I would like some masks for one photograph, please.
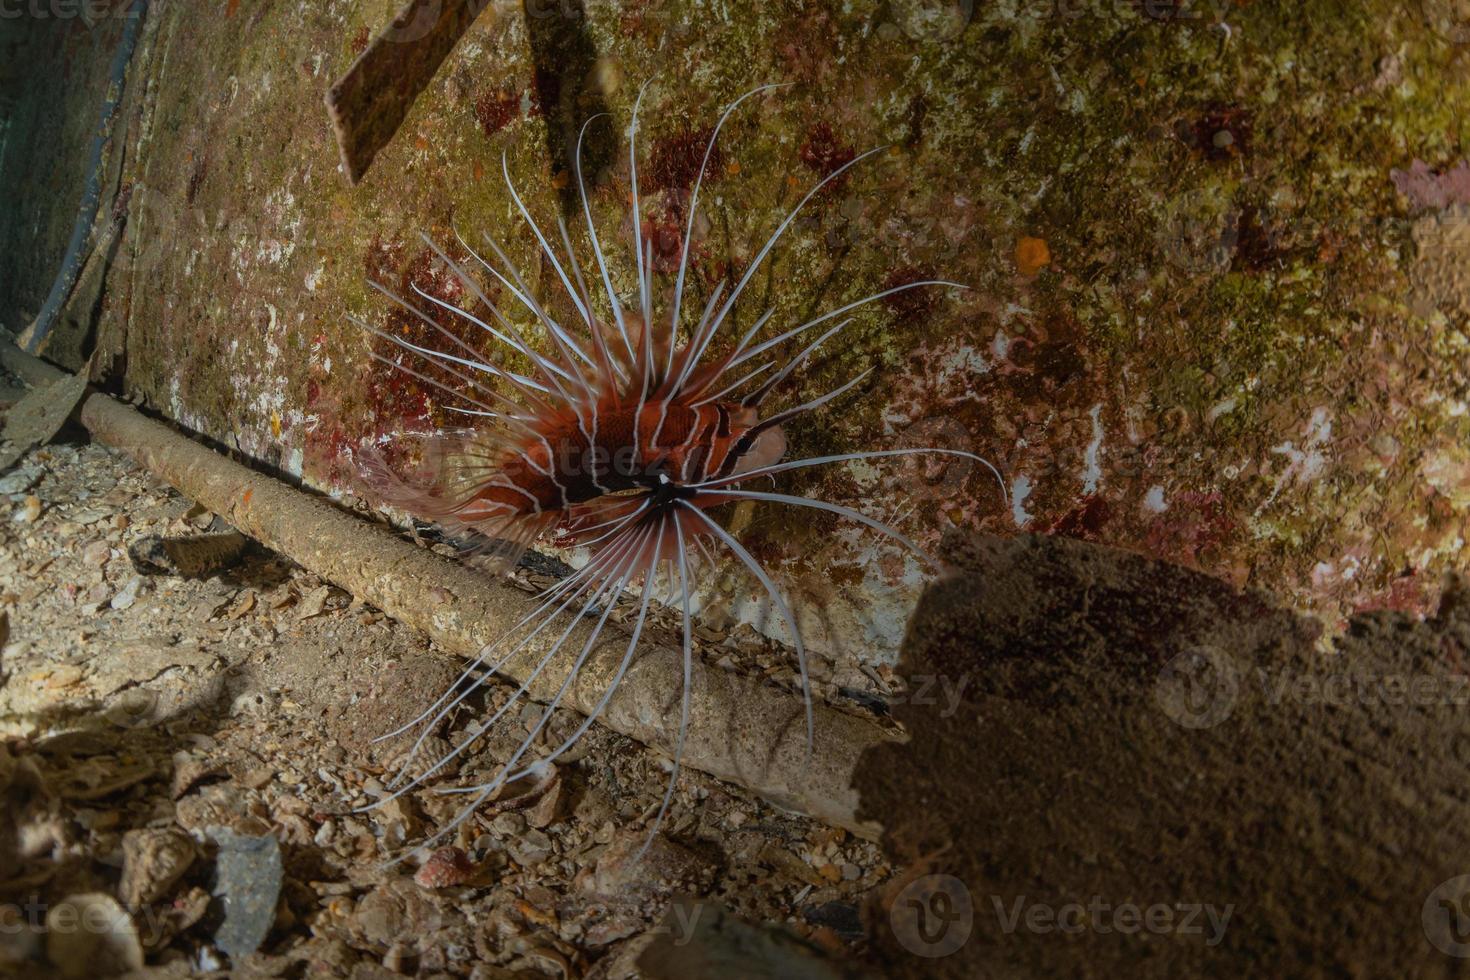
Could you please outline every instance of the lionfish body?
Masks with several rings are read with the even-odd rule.
[[[644,498],[631,496],[641,492],[651,495],[650,509],[658,513],[679,498],[700,509],[728,501],[685,488],[779,462],[786,446],[780,425],[762,425],[756,407],[707,397],[707,370],[679,390],[642,396],[642,379],[630,381],[636,391],[628,391],[613,375],[603,379],[611,389],[591,404],[573,409],[552,409],[526,420],[523,433],[440,435],[436,454],[460,472],[421,489],[395,477],[376,459],[364,470],[371,490],[385,502],[446,527],[517,544],[516,549],[501,551],[502,560],[510,558],[521,542],[558,528],[572,545],[615,512],[635,508]],[[633,572],[638,577],[650,570],[653,554],[647,551]],[[673,516],[688,533],[697,533],[693,518],[677,513]]]
[[[570,328],[550,312],[489,236],[497,267],[460,239],[467,252],[528,312],[544,338],[534,345],[465,270],[427,238],[428,244],[490,314],[484,318],[419,290],[419,297],[491,336],[530,368],[523,374],[493,364],[419,308],[377,287],[445,339],[446,349],[426,348],[356,320],[367,332],[412,354],[443,381],[375,352],[370,355],[457,400],[446,409],[484,420],[480,426],[432,433],[424,443],[428,472],[422,480],[404,480],[370,449],[360,459],[364,484],[380,501],[485,543],[482,550],[509,564],[538,539],[554,531],[591,552],[587,564],[543,593],[541,606],[480,653],[452,688],[412,722],[383,738],[422,727],[388,800],[422,784],[476,742],[472,737],[410,779],[409,766],[432,729],[543,631],[559,635],[528,679],[478,730],[484,734],[521,699],[569,637],[572,629],[554,627],[564,614],[596,617],[596,625],[540,721],[489,783],[444,791],[470,794],[474,800],[439,836],[446,835],[505,783],[545,766],[571,747],[607,705],[632,660],[659,575],[666,577],[683,613],[684,688],[673,775],[653,826],[657,827],[671,800],[688,722],[692,650],[691,605],[694,560],[722,549],[759,582],[792,635],[806,704],[808,751],[812,743],[812,701],[800,631],[779,589],[752,555],[708,513],[741,499],[817,509],[858,522],[918,551],[900,532],[849,507],[799,496],[745,489],[745,482],[801,468],[925,452],[982,459],[959,450],[903,449],[848,453],[785,462],[784,424],[851,391],[868,372],[811,401],[762,416],[762,406],[815,350],[852,320],[843,319],[811,339],[814,329],[864,305],[906,289],[959,285],[935,279],[895,286],[760,340],[771,313],[759,317],[737,340],[714,344],[742,292],[803,205],[845,171],[879,150],[860,155],[826,176],[791,210],[730,291],[718,284],[697,319],[683,296],[700,185],[721,129],[736,107],[752,96],[782,86],[763,86],[731,102],[715,126],[687,204],[682,252],[669,300],[656,311],[653,251],[641,230],[636,150],[638,98],[629,129],[633,243],[638,295],[626,306],[612,281],[582,180],[580,138],[576,174],[596,271],[605,293],[595,302],[563,223],[561,256],[532,218],[502,165],[507,187],[581,322]],[[523,761],[602,631],[615,599],[640,579],[639,610],[621,662],[596,707],[572,736],[535,762]],[[798,336],[810,342],[786,358],[773,353]]]

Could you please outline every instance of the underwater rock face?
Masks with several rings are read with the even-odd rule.
[[[874,145],[891,147],[818,196],[791,229],[738,317],[746,326],[770,304],[783,324],[895,284],[933,276],[966,283],[970,290],[906,294],[868,310],[833,349],[799,374],[791,405],[874,367],[873,376],[836,408],[789,431],[793,455],[930,444],[976,450],[1004,471],[1007,497],[978,465],[894,462],[791,474],[781,488],[859,507],[933,547],[945,531],[1046,532],[1128,548],[1277,593],[1337,624],[1354,609],[1432,610],[1442,570],[1462,567],[1469,480],[1463,303],[1439,272],[1458,241],[1454,193],[1414,193],[1458,166],[1470,36],[1411,6],[1384,2],[1222,5],[883,3],[706,6],[683,2],[496,4],[475,22],[358,187],[344,179],[321,95],[397,12],[394,2],[351,5],[228,5],[223,17],[193,17],[181,4],[160,10],[143,43],[144,85],[129,95],[128,223],[99,316],[104,359],[157,410],[327,491],[351,489],[354,449],[453,421],[432,389],[381,366],[345,313],[403,331],[368,279],[453,300],[459,287],[416,236],[493,231],[535,286],[553,287],[499,177],[501,155],[538,220],[579,222],[570,163],[579,122],[604,109],[612,122],[590,129],[586,158],[593,215],[614,257],[616,286],[629,290],[626,129],[634,97],[647,79],[640,144],[654,241],[682,201],[690,153],[730,99],[760,83],[793,83],[731,119],[702,199],[691,296],[699,298],[753,257],[781,216],[824,172]],[[919,564],[847,523],[774,507],[734,509],[731,526],[792,591],[810,645],[850,660],[892,661],[922,578]],[[746,618],[780,636],[779,618],[748,603],[749,582],[712,582],[705,619]]]

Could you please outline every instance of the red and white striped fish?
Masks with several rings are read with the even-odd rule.
[[[744,101],[782,86],[768,85],[750,91],[727,106],[712,133],[688,200],[680,263],[667,301],[656,305],[652,246],[643,233],[636,147],[641,91],[628,129],[633,263],[638,293],[628,308],[613,283],[587,200],[579,136],[575,171],[602,296],[590,292],[563,222],[561,255],[533,219],[501,162],[509,194],[534,234],[576,317],[570,325],[556,319],[492,238],[485,238],[498,266],[459,239],[464,249],[534,320],[545,339],[535,345],[501,312],[471,274],[426,237],[425,241],[490,315],[487,320],[414,287],[420,298],[484,332],[532,366],[524,375],[496,366],[424,311],[378,287],[445,340],[447,348],[433,350],[356,320],[365,330],[417,356],[451,382],[439,381],[374,351],[373,356],[458,400],[449,410],[486,420],[482,426],[428,436],[425,456],[435,462],[435,477],[420,486],[400,478],[372,451],[361,457],[363,482],[380,501],[455,532],[473,533],[502,563],[513,563],[534,541],[557,531],[563,543],[587,545],[592,556],[585,566],[543,593],[540,607],[477,658],[454,688],[390,738],[422,724],[422,733],[395,784],[395,797],[421,784],[475,742],[470,738],[412,779],[406,774],[427,733],[479,685],[462,682],[498,670],[559,615],[581,603],[579,616],[606,607],[595,628],[600,633],[615,598],[632,582],[643,580],[639,612],[622,662],[598,706],[569,739],[533,763],[522,761],[593,647],[590,640],[540,721],[489,783],[468,789],[475,798],[443,836],[507,782],[548,764],[570,748],[607,704],[633,658],[660,571],[682,597],[685,690],[673,777],[653,825],[660,823],[671,798],[687,728],[691,647],[691,545],[707,555],[706,539],[723,548],[760,583],[792,634],[805,698],[810,750],[812,709],[806,658],[796,621],[776,585],[750,553],[708,513],[725,504],[747,500],[819,509],[857,521],[918,551],[899,531],[850,508],[799,496],[744,488],[745,482],[801,468],[918,453],[946,454],[989,462],[953,449],[901,449],[840,454],[782,462],[787,444],[781,426],[840,397],[868,376],[866,372],[818,398],[761,417],[762,408],[810,355],[852,321],[843,314],[890,295],[917,288],[964,287],[942,280],[911,282],[879,292],[763,339],[769,311],[733,342],[717,339],[749,282],[803,207],[845,172],[884,148],[859,155],[818,182],[783,220],[731,290],[720,283],[695,319],[683,303],[699,191],[723,125]],[[479,730],[486,732],[527,693],[534,675]],[[776,352],[794,339],[813,337],[785,360]],[[560,640],[537,666],[538,673],[550,663]]]

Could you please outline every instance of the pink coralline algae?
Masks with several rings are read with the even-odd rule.
[[[1450,170],[1441,173],[1433,170],[1423,161],[1415,159],[1407,170],[1392,170],[1390,175],[1396,189],[1407,197],[1416,209],[1440,209],[1457,204],[1470,204],[1470,162],[1462,160]]]

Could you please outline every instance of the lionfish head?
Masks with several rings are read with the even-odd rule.
[[[781,425],[762,426],[756,418],[757,410],[752,407],[741,407],[732,414],[732,428],[736,431],[744,430],[736,442],[734,450],[736,461],[731,471],[731,476],[739,476],[780,462],[787,450],[787,441]]]

